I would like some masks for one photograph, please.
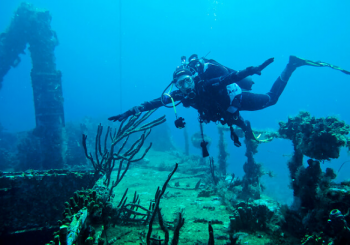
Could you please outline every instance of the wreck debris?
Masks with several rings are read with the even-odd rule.
[[[16,11],[13,19],[6,31],[0,35],[0,89],[4,77],[11,67],[16,67],[21,60],[19,56],[25,49],[28,43],[33,65],[30,76],[31,75],[34,99],[34,103],[36,123],[36,127],[33,132],[39,139],[41,156],[40,158],[39,169],[59,169],[63,167],[62,146],[62,135],[65,124],[61,76],[61,72],[56,69],[54,50],[58,43],[57,35],[51,28],[51,16],[48,10],[39,10],[29,3],[22,3]]]

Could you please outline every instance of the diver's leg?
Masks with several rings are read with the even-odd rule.
[[[266,94],[255,94],[247,92],[242,92],[241,110],[246,110],[250,111],[259,110],[276,104],[280,96],[284,90],[292,74],[296,69],[296,68],[307,64],[306,61],[295,56],[290,56],[289,61],[286,67],[281,74],[277,79],[273,85],[270,91]]]
[[[279,98],[287,84],[288,79],[285,78],[287,78],[285,73],[290,72],[289,68],[286,68],[279,78],[276,80],[271,89],[268,93],[264,94],[257,94],[249,92],[242,92],[242,97],[240,103],[240,110],[243,111],[253,111],[260,110],[273,105],[277,102]],[[283,78],[285,79],[287,80],[283,80]]]
[[[284,90],[290,77],[292,73],[295,69],[292,70],[292,69],[288,67],[288,64],[287,66],[280,76],[277,79],[272,86],[270,90],[267,94],[269,95],[270,99],[264,106],[264,107],[268,107],[276,104],[280,96]]]
[[[290,56],[289,58],[289,62],[284,70],[281,74],[279,78],[286,83],[287,83],[292,74],[295,70],[298,67],[302,66],[307,65],[307,61],[303,59],[299,58],[295,56]]]
[[[307,61],[303,59],[299,58],[295,56],[290,56],[289,58],[289,62],[286,67],[281,74],[277,79],[273,85],[270,91],[268,94],[271,98],[266,107],[269,106],[276,104],[279,98],[287,84],[292,74],[296,69],[298,67],[302,66],[307,65]]]
[[[257,94],[245,91],[241,93],[242,94],[240,102],[239,109],[241,111],[254,111],[264,109],[267,105],[271,99],[269,94]]]

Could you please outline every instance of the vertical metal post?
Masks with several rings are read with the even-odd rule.
[[[123,91],[122,88],[122,0],[120,0],[119,3],[120,3],[119,6],[119,73],[120,97],[120,112],[122,112],[123,108],[122,99],[123,101],[122,94],[123,96],[122,91]]]
[[[22,3],[17,10],[8,30],[0,35],[0,60],[5,62],[0,62],[0,83],[5,75],[10,70],[11,66],[16,66],[20,61],[19,54],[24,50],[28,42],[33,66],[31,73],[35,111],[36,123],[34,134],[39,142],[37,152],[38,156],[32,158],[32,152],[23,151],[22,154],[26,156],[30,164],[34,164],[42,169],[58,169],[63,167],[62,146],[63,142],[62,133],[65,125],[63,99],[61,76],[61,72],[56,69],[54,50],[58,42],[56,33],[51,28],[51,16],[48,10],[37,10],[32,4]]]

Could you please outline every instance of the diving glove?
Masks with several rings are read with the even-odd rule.
[[[258,74],[256,75],[261,75],[261,71],[264,69],[274,61],[274,58],[269,58],[271,59],[266,60],[264,63],[259,66],[255,67],[249,67],[246,69],[250,69],[252,73],[251,75]]]
[[[247,68],[236,73],[231,73],[231,77],[232,76],[234,77],[230,78],[236,81],[239,81],[249,76],[257,74],[255,75],[261,75],[261,71],[264,69],[274,61],[274,58],[267,59],[264,63],[259,66],[253,66],[247,67]]]
[[[142,106],[136,106],[131,109],[121,114],[111,117],[110,117],[107,119],[114,122],[118,121],[120,122],[132,115],[135,115],[136,113],[140,113],[142,108]]]
[[[114,116],[110,117],[107,119],[114,122],[118,121],[120,122],[132,115],[133,115],[130,111],[125,111],[127,112]]]

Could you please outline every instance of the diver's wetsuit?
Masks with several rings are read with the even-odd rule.
[[[202,68],[197,71],[199,75],[194,78],[195,84],[195,90],[196,96],[192,99],[184,96],[181,91],[177,90],[171,93],[171,97],[176,101],[181,101],[185,107],[192,107],[198,110],[201,120],[205,122],[211,121],[215,122],[219,121],[223,124],[236,125],[246,131],[246,125],[238,111],[253,111],[262,109],[275,104],[286,86],[286,82],[293,71],[292,68],[286,75],[284,81],[279,77],[273,85],[270,91],[265,94],[257,94],[250,92],[253,82],[247,79],[242,80],[237,82],[232,80],[230,74],[238,72],[220,64],[213,60],[204,60]],[[142,111],[148,111],[159,107],[163,105],[160,98],[148,102],[144,102],[139,109]],[[233,83],[237,84],[242,89],[242,93],[230,98],[230,87]],[[164,96],[162,101],[166,104],[171,102],[170,96]],[[229,111],[227,109],[231,107]]]
[[[274,105],[278,100],[284,89],[291,74],[295,69],[294,67],[287,67],[283,74],[285,78],[284,81],[279,76],[268,93],[264,94],[258,94],[250,92],[253,82],[249,83],[249,80],[244,79],[241,81],[235,83],[242,88],[242,94],[237,96],[231,104],[241,111],[251,111],[260,110],[267,107]],[[226,76],[230,73],[235,71],[229,68],[223,66],[212,60],[208,60],[208,69],[200,76],[203,80],[216,79],[223,79],[222,77]],[[221,66],[223,68],[217,68]]]
[[[214,60],[200,59],[190,59],[188,64],[176,68],[179,73],[174,73],[174,80],[178,74],[184,74],[184,67],[191,76],[194,83],[194,88],[184,93],[180,90],[171,92],[170,95],[165,94],[160,98],[144,103],[129,110],[123,113],[109,118],[109,120],[117,121],[121,121],[136,113],[147,111],[157,108],[174,101],[181,101],[185,107],[194,107],[199,113],[200,122],[219,122],[224,125],[226,124],[230,127],[231,137],[237,147],[241,145],[234,131],[232,125],[236,125],[243,130],[247,139],[257,140],[252,131],[249,121],[244,121],[238,112],[246,110],[249,111],[259,110],[275,104],[283,91],[290,76],[298,65],[290,62],[280,76],[276,81],[269,92],[265,94],[255,94],[250,92],[253,82],[246,77],[256,74],[260,75],[263,69],[273,62],[273,58],[268,59],[261,65],[256,67],[252,66],[240,71],[236,71],[226,67],[218,63]],[[175,122],[176,127],[184,125],[183,118],[178,118]],[[292,60],[300,61],[296,57]],[[181,124],[179,124],[179,120],[182,120]],[[191,71],[187,68],[191,68]]]
[[[294,70],[298,67],[306,65],[321,67],[330,67],[350,75],[350,72],[336,66],[323,62],[316,62],[304,59],[294,56],[289,56],[289,62],[285,69],[277,79],[270,90],[265,94],[256,94],[250,92],[253,82],[245,77],[256,74],[261,76],[261,71],[273,62],[273,58],[267,59],[262,65],[256,67],[252,66],[240,71],[235,71],[220,64],[213,60],[208,60],[204,58],[200,59],[194,54],[188,60],[186,64],[186,58],[182,56],[182,66],[177,67],[173,75],[174,79],[172,83],[176,83],[181,76],[191,76],[191,80],[190,87],[182,87],[178,84],[184,92],[184,93],[179,90],[172,92],[169,96],[165,94],[160,98],[144,103],[129,110],[121,114],[108,118],[110,121],[123,121],[128,117],[137,113],[154,109],[162,106],[171,102],[171,98],[175,101],[181,101],[185,107],[192,107],[198,110],[199,114],[199,118],[201,122],[219,122],[230,126],[231,136],[237,146],[240,145],[237,135],[235,135],[232,125],[236,125],[242,129],[245,133],[246,138],[257,140],[252,132],[249,121],[244,121],[242,117],[239,115],[239,111],[251,111],[260,110],[270,106],[276,104]],[[175,126],[184,127],[183,118],[178,118],[175,122]]]

